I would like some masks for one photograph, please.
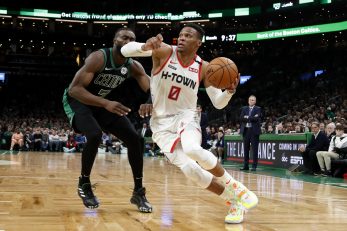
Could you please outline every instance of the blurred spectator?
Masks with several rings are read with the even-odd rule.
[[[65,133],[64,129],[62,129],[59,135],[59,146],[60,146],[58,151],[62,151],[65,146],[66,148],[66,145],[68,141],[68,134]]]
[[[29,151],[34,149],[34,138],[32,133],[30,129],[31,128],[28,128],[25,133],[24,138],[24,150]]]
[[[152,132],[150,128],[149,127],[146,122],[144,122],[141,129],[137,129],[139,130],[137,132],[140,138],[141,148],[142,146],[143,153],[145,153],[147,148],[145,147],[147,146],[144,146],[148,144],[145,144],[145,137],[150,137],[152,136]]]
[[[273,128],[273,125],[271,124],[270,123],[267,127],[266,133],[270,134],[274,134],[275,132]]]
[[[320,131],[325,132],[325,124],[323,122],[319,124],[319,127]]]
[[[206,112],[203,112],[202,107],[202,106],[198,104],[197,107],[198,114],[200,117],[200,124],[202,136],[201,148],[202,146],[204,149],[208,149],[209,147],[208,143],[207,142],[207,133],[206,129],[208,125],[208,117]]]
[[[75,137],[75,142],[76,140],[77,146],[76,151],[81,152],[82,152],[84,147],[85,147],[86,142],[86,138],[83,134],[79,134],[77,133]]]
[[[276,125],[275,134],[283,134],[284,132],[283,124],[281,123],[280,123]]]
[[[335,123],[332,122],[330,123],[326,126],[325,132],[329,140],[329,142],[331,141],[332,137],[336,135],[335,130]]]
[[[109,151],[109,147],[113,146],[112,145],[112,139],[111,134],[107,132],[103,132],[102,137],[102,144],[106,147],[105,152],[108,152]]]
[[[303,146],[300,147],[299,150],[302,154],[304,163],[304,169],[305,167],[304,173],[314,175],[312,174],[316,173],[320,174],[320,169],[316,155],[317,151],[324,151],[328,150],[329,142],[328,138],[325,134],[324,132],[320,131],[319,127],[319,123],[315,122],[313,122],[311,126],[312,135],[310,143],[306,146],[306,148]]]
[[[44,151],[48,151],[49,143],[49,139],[48,128],[46,128],[45,130],[44,128],[42,135],[42,139],[41,150]]]
[[[77,144],[73,136],[70,136],[68,139],[67,144],[66,142],[66,147],[63,147],[63,151],[66,153],[72,153],[76,151],[77,145]]]
[[[18,147],[18,149],[22,149],[22,148],[24,144],[23,135],[19,130],[20,129],[16,129],[15,133],[13,133],[11,139],[11,143],[10,150],[14,150],[13,149],[16,144]]]
[[[220,161],[222,160],[224,156],[223,157],[224,153],[224,134],[223,127],[220,127],[218,133],[217,141],[216,146],[216,151],[219,162]]]
[[[335,121],[335,113],[332,111],[330,105],[328,108],[327,106],[326,114],[327,118],[332,121]]]
[[[295,133],[302,133],[303,132],[301,127],[298,123],[296,126],[295,124]]]
[[[61,144],[59,136],[57,133],[57,131],[53,129],[51,134],[49,134],[49,149],[50,151],[54,151],[58,152],[61,148]]]
[[[42,141],[42,135],[40,129],[41,128],[36,128],[33,135],[34,145],[34,151],[41,151]]]
[[[343,125],[337,123],[336,128],[336,136],[333,136],[333,137],[330,142],[329,149],[328,151],[318,151],[316,155],[318,160],[321,171],[322,176],[332,176],[331,167],[331,159],[346,159],[347,157],[347,134],[344,133],[344,129]]]

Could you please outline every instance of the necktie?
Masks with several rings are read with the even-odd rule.
[[[249,107],[249,111],[248,115],[250,118],[251,114],[253,107]],[[251,123],[246,123],[246,127],[251,127],[252,126]]]

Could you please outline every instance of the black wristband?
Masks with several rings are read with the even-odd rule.
[[[152,98],[150,93],[150,89],[149,88],[147,92],[146,92],[148,96],[148,98],[146,102],[146,104],[152,104]]]

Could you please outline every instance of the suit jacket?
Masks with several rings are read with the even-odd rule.
[[[201,112],[200,124],[202,137],[202,144],[201,144],[204,149],[208,149],[207,141],[208,137],[208,135],[206,129],[208,125],[208,118],[207,113],[203,112]]]
[[[256,135],[260,135],[261,133],[261,119],[262,115],[261,108],[258,106],[254,106],[249,117],[247,118],[244,117],[249,115],[249,110],[250,110],[249,106],[244,106],[241,110],[240,118],[241,124],[240,130],[240,134],[243,134],[246,126],[246,123],[251,123],[252,127],[249,128],[255,136]]]
[[[306,146],[306,151],[314,150],[315,151],[327,151],[329,147],[329,140],[325,133],[321,131],[319,131],[319,132],[316,139],[312,133],[312,138],[310,143]]]
[[[144,136],[142,136],[142,130],[143,128],[139,129],[138,130],[138,135],[141,137],[151,137],[152,136],[152,132],[151,129],[147,128],[146,129],[145,134],[144,132]]]

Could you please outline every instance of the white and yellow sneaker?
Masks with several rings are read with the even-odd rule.
[[[232,203],[230,207],[229,211],[226,217],[225,218],[225,223],[232,224],[238,224],[242,222],[243,220],[244,213],[245,211],[243,207],[239,201],[233,201],[235,202],[230,202]]]
[[[240,182],[236,181],[233,183],[228,184],[227,183],[226,188],[230,194],[231,198],[230,199],[231,202],[235,200],[240,202],[243,207],[248,210],[253,208],[257,206],[258,202],[258,197],[251,191]],[[227,203],[230,204],[230,202]]]

